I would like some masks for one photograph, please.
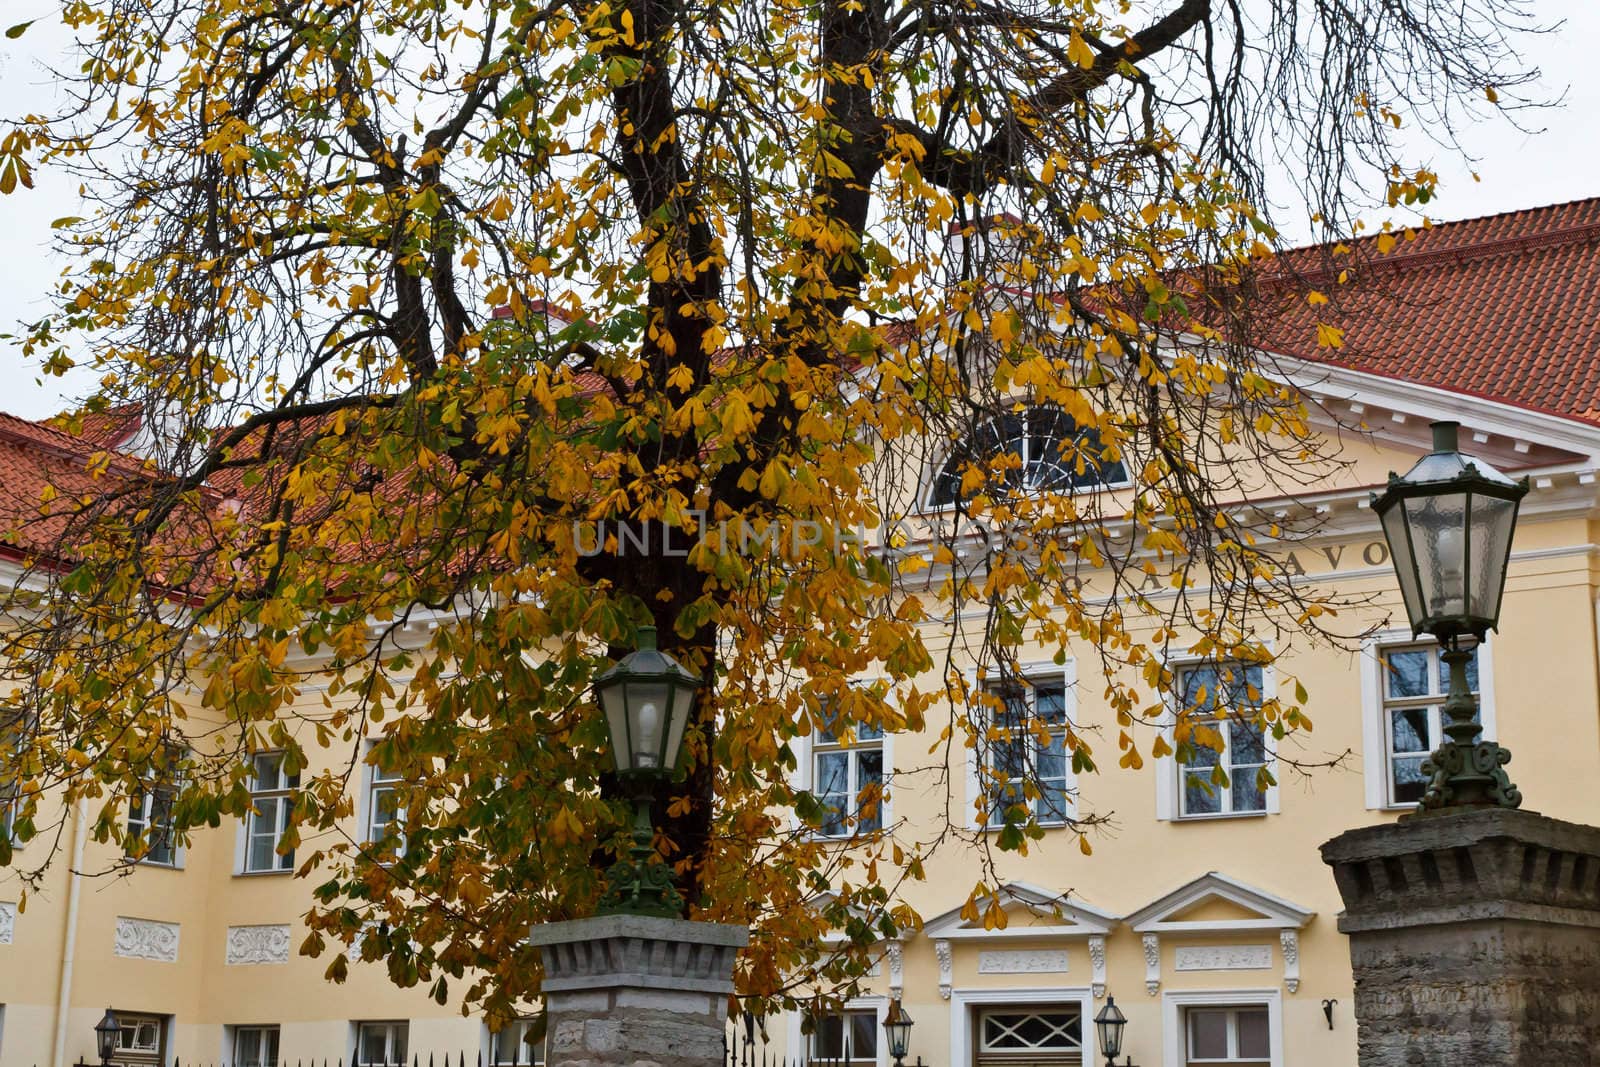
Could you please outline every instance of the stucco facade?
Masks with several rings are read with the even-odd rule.
[[[1581,823],[1600,823],[1600,588],[1600,431],[1595,421],[1382,375],[1322,367],[1305,379],[1348,466],[1293,497],[1240,502],[1316,519],[1320,532],[1292,550],[1305,582],[1350,601],[1338,628],[1372,636],[1343,645],[1284,642],[1262,685],[1304,684],[1315,729],[1282,742],[1275,789],[1203,812],[1186,809],[1179,769],[1169,757],[1126,771],[1102,757],[1102,771],[1068,784],[1074,811],[1107,817],[1087,857],[1067,829],[1051,830],[1025,854],[994,852],[1009,922],[994,930],[962,920],[959,910],[980,875],[975,854],[949,847],[930,861],[927,879],[903,887],[925,928],[889,946],[853,1009],[873,1016],[856,1061],[888,1067],[879,1024],[893,998],[913,1015],[912,1055],[935,1067],[1102,1062],[1089,1020],[1112,995],[1129,1018],[1124,1051],[1141,1067],[1185,1067],[1196,1020],[1227,1053],[1203,1062],[1298,1067],[1354,1067],[1356,1052],[1348,942],[1334,925],[1341,901],[1317,847],[1348,828],[1391,822],[1406,810],[1393,776],[1413,748],[1396,748],[1395,715],[1408,709],[1424,731],[1438,677],[1425,643],[1411,640],[1381,532],[1366,502],[1371,489],[1426,451],[1430,419],[1459,419],[1466,449],[1531,482],[1513,549],[1500,629],[1480,650],[1477,669],[1486,733],[1511,749],[1525,808]],[[0,872],[0,1067],[59,1066],[95,1058],[92,1028],[106,1007],[157,1021],[153,1059],[234,1062],[239,1028],[275,1027],[278,1062],[351,1056],[359,1022],[403,1024],[408,1055],[491,1053],[484,1022],[390,984],[381,966],[355,963],[342,986],[324,980],[325,961],[299,955],[309,884],[289,873],[244,873],[244,829],[234,824],[199,834],[170,867],[145,862],[120,878],[79,878],[72,870],[102,870],[113,857],[90,841],[81,811],[66,821],[61,860],[19,911],[20,886]],[[970,820],[977,798],[968,752],[956,746],[944,766],[928,765],[942,719],[930,715],[928,732],[873,740],[888,786],[886,831],[921,839],[945,819]],[[1060,688],[1069,718],[1104,753],[1115,750],[1114,714],[1103,700],[1099,661],[1086,651],[1064,664],[1042,663],[1028,680]],[[1395,653],[1420,652],[1419,695],[1385,695]],[[767,1022],[773,1054],[806,1054],[798,1016]],[[372,784],[362,781],[349,833],[360,835]],[[804,747],[799,774],[812,777],[819,753]],[[960,618],[926,624],[939,632],[967,624]],[[1288,758],[1325,766],[1302,775]]]

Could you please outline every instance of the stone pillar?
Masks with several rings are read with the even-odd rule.
[[[528,940],[541,950],[548,1024],[547,1067],[718,1067],[725,1062],[723,1041],[736,954],[749,941],[747,928],[636,915],[608,915],[535,927]]]
[[[1345,904],[1337,925],[1350,938],[1360,1067],[1589,1067],[1600,1062],[1600,830],[1518,810],[1481,808],[1406,816],[1394,824],[1352,830],[1321,846]]]

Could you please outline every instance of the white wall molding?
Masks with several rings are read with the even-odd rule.
[[[1102,935],[1095,935],[1088,938],[1088,947],[1091,963],[1091,990],[1094,998],[1099,999],[1105,997],[1107,980],[1106,967],[1106,938]]]
[[[17,908],[16,904],[11,902],[0,902],[0,944],[12,944],[14,939],[15,920]]]
[[[904,985],[903,972],[903,946],[900,940],[896,939],[888,942],[886,946],[885,953],[889,966],[889,987],[891,1000],[901,1000]]]
[[[951,999],[953,984],[953,959],[951,943],[947,940],[940,939],[933,942],[938,962],[939,976],[939,991],[942,998],[946,1000]]]
[[[1300,982],[1298,931],[1293,929],[1285,929],[1280,932],[1280,941],[1283,960],[1283,972],[1285,987],[1290,994],[1297,994]]]
[[[180,935],[180,924],[122,916],[118,916],[115,925],[113,952],[118,957],[176,963],[178,958]]]
[[[1208,946],[1181,946],[1175,949],[1174,966],[1176,971],[1270,970],[1272,966],[1272,945],[1212,945]]]
[[[1160,940],[1157,933],[1144,933],[1142,937],[1142,946],[1146,969],[1146,985],[1147,993],[1153,996],[1159,991],[1161,979]]]
[[[987,950],[979,952],[978,963],[978,973],[985,974],[1067,973],[1069,969],[1068,953],[1064,950]]]
[[[253,925],[229,927],[227,934],[225,963],[229,965],[283,964],[289,963],[290,929],[288,924],[272,925]]]

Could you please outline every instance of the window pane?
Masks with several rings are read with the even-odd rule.
[[[1424,696],[1429,694],[1429,667],[1430,653],[1422,648],[1391,651],[1384,656],[1388,686],[1388,697]]]
[[[881,787],[883,776],[882,750],[865,750],[856,755],[858,762],[858,786],[861,791],[871,787]],[[863,802],[859,793],[856,806],[859,817],[858,828],[863,831],[873,831],[882,827],[882,799],[876,789],[871,800]]]
[[[276,838],[268,834],[252,833],[249,838],[249,853],[247,857],[247,870],[254,872],[274,871],[278,858],[275,854]]]
[[[1037,717],[1052,725],[1064,724],[1066,720],[1066,701],[1065,686],[1061,684],[1050,684],[1044,685],[1036,684],[1034,688],[1035,700],[1035,710]]]
[[[849,755],[843,752],[827,752],[818,754],[816,758],[816,792],[820,795],[843,795],[847,793],[849,785],[848,779]]]
[[[1227,725],[1230,763],[1235,766],[1246,765],[1258,765],[1266,762],[1266,750],[1263,725],[1259,723],[1235,720],[1231,720]]]
[[[877,1036],[878,1030],[876,1014],[872,1012],[852,1012],[849,1017],[851,1027],[850,1050],[850,1057],[855,1060],[876,1058],[877,1050]]]
[[[1411,708],[1394,708],[1390,710],[1392,751],[1396,753],[1424,753],[1430,751],[1429,740],[1429,727],[1430,709],[1423,707]]]
[[[1268,1013],[1265,1008],[1258,1009],[1242,1009],[1236,1013],[1237,1025],[1238,1051],[1241,1058],[1266,1060],[1270,1057],[1270,1040],[1268,1026]]]
[[[1233,812],[1262,812],[1266,810],[1265,793],[1258,780],[1258,768],[1254,767],[1235,768],[1231,776],[1230,786]]]
[[[830,1059],[844,1059],[844,1022],[839,1016],[827,1016],[816,1021],[816,1027],[812,1036],[813,1054],[819,1058]]]
[[[1204,1009],[1191,1009],[1188,1014],[1189,1026],[1189,1054],[1191,1059],[1215,1059],[1224,1060],[1228,1058],[1228,1012],[1222,1010]]]
[[[1426,789],[1426,780],[1420,768],[1427,756],[1394,758],[1392,762],[1393,770],[1393,799],[1395,803],[1416,803],[1421,801]]]
[[[1183,810],[1185,814],[1211,814],[1220,812],[1220,796],[1210,781],[1210,770],[1190,771],[1185,770],[1183,778],[1184,790]]]

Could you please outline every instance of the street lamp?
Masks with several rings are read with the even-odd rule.
[[[913,1019],[903,1008],[897,999],[892,1004],[883,1024],[887,1036],[889,1052],[894,1061],[895,1067],[903,1067],[903,1059],[908,1053],[910,1031],[913,1025]]]
[[[1115,1004],[1113,996],[1108,996],[1105,1004],[1094,1018],[1099,1046],[1106,1058],[1108,1067],[1115,1067],[1114,1062],[1115,1058],[1121,1051],[1124,1031],[1127,1021],[1126,1016]]]
[[[629,856],[620,856],[608,872],[608,889],[598,909],[603,913],[644,914],[675,918],[682,915],[683,901],[672,884],[671,871],[655,856],[651,810],[654,783],[670,776],[676,764],[686,724],[701,679],[656,647],[656,628],[642,625],[638,632],[638,649],[596,678],[593,687],[605,716],[618,777],[634,792],[635,815]]]
[[[116,1051],[120,1034],[121,1026],[119,1018],[112,1009],[108,1007],[103,1017],[94,1027],[100,1060],[103,1065],[109,1064]]]
[[[1440,642],[1442,659],[1449,668],[1449,689],[1444,707],[1450,721],[1442,728],[1448,737],[1421,768],[1430,779],[1421,804],[1427,808],[1496,805],[1516,809],[1522,798],[1503,769],[1511,754],[1493,742],[1479,740],[1476,703],[1466,677],[1474,649],[1497,624],[1519,502],[1529,489],[1526,480],[1516,481],[1458,449],[1458,422],[1433,422],[1433,450],[1402,477],[1392,475],[1382,494],[1373,494],[1372,507],[1379,518],[1397,574],[1413,634],[1430,633]]]

